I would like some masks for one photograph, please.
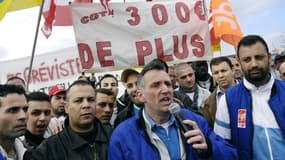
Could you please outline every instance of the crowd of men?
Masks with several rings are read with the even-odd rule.
[[[84,160],[155,159],[171,160],[184,159],[251,160],[282,159],[285,155],[285,80],[285,51],[279,54],[273,58],[264,39],[257,35],[249,35],[242,38],[238,45],[235,56],[223,57],[216,57],[208,61],[199,61],[176,64],[169,66],[163,60],[155,59],[144,66],[141,71],[131,68],[123,70],[120,81],[125,85],[125,93],[118,98],[118,85],[119,81],[113,74],[105,74],[95,86],[94,78],[87,79],[83,74],[67,88],[60,85],[53,86],[48,93],[38,92],[27,92],[24,79],[17,77],[12,77],[7,80],[7,84],[0,84],[0,159],[16,160]],[[176,106],[174,113],[170,106]]]

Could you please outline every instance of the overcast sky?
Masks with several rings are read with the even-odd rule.
[[[253,1],[243,0],[234,0],[230,2],[242,30],[245,35],[250,34],[258,34],[265,37],[265,38],[269,44],[271,50],[282,47],[285,49],[285,27],[284,14],[285,0],[257,0]],[[6,14],[4,18],[0,23],[0,61],[2,61],[31,55],[35,32],[36,29],[37,17],[39,11],[39,7],[23,10]],[[54,27],[53,32],[50,38],[46,39],[40,31],[36,50],[36,54],[40,54],[75,45],[75,39],[72,27]],[[234,52],[233,47],[224,45],[221,52]]]

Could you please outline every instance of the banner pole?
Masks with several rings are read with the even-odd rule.
[[[26,89],[28,92],[29,86],[29,85],[31,78],[32,69],[33,63],[35,52],[37,42],[39,30],[39,28],[41,20],[44,2],[46,0],[42,0],[42,4],[41,4],[38,16],[37,24],[35,33],[33,45],[31,57],[30,62],[28,76],[27,85]]]

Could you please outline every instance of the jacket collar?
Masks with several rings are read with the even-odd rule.
[[[86,141],[79,135],[70,128],[69,119],[69,117],[67,117],[64,122],[65,127],[64,131],[63,129],[64,134],[68,135],[67,137],[69,142],[71,146],[70,147],[74,150],[83,146],[88,145],[89,145],[87,141]],[[95,143],[100,143],[105,142],[107,143],[109,138],[108,137],[106,132],[103,128],[103,126],[99,120],[95,117],[93,122],[95,131],[96,132]]]

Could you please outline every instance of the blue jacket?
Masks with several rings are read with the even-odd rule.
[[[4,160],[4,158],[2,154],[0,152],[0,160]]]
[[[252,105],[250,92],[245,88],[243,81],[236,86],[231,88],[226,91],[226,98],[229,114],[230,119],[231,139],[233,144],[238,150],[239,159],[244,160],[248,160],[253,158],[252,146],[253,138],[253,134],[252,109]],[[268,103],[272,111],[281,130],[284,138],[285,136],[285,95],[285,83],[279,80],[275,80],[271,91],[271,95],[270,99]],[[246,128],[237,128],[238,113],[239,109],[246,109],[248,114],[246,114]]]
[[[113,133],[109,144],[108,159],[111,160],[157,160],[161,159],[158,149],[152,144],[148,135],[145,129],[145,123],[144,121],[141,110],[139,115],[131,118],[123,122],[117,127]],[[237,154],[235,149],[223,139],[217,135],[208,127],[208,123],[201,117],[186,109],[182,109],[181,112],[183,116],[187,119],[194,120],[198,125],[203,133],[210,141],[212,149],[212,153],[209,159],[217,159],[221,160],[223,159],[228,160],[232,160],[237,159]],[[186,152],[186,156],[188,160],[202,159],[193,149],[191,145],[185,143],[184,146]]]

